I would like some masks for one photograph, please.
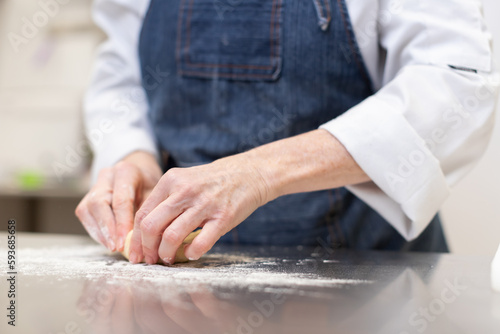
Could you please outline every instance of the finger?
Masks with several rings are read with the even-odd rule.
[[[168,226],[183,210],[183,206],[172,204],[176,200],[173,198],[168,198],[157,207],[139,224],[135,224],[134,231],[130,247],[130,253],[129,258],[141,258],[145,257],[147,263],[152,264],[157,262],[158,258],[158,249],[163,232]],[[131,262],[136,263],[133,259]]]
[[[126,164],[122,164],[117,167],[114,182],[112,203],[112,207],[116,223],[116,235],[115,242],[118,251],[122,251],[127,233],[133,228],[136,197],[141,181],[141,177],[139,171],[131,165]]]
[[[127,286],[122,286],[117,290],[116,298],[113,309],[111,313],[111,326],[113,330],[112,333],[129,334],[134,334],[135,324],[133,314],[134,313],[132,293],[129,290]]]
[[[111,205],[113,193],[113,170],[106,168],[100,171],[96,184],[92,190],[88,193],[88,202],[87,206],[90,213],[98,224],[105,241],[105,245],[111,250],[115,250],[115,245],[111,236],[114,236],[115,230],[115,221],[114,216],[112,213]]]
[[[169,264],[173,264],[175,260],[175,256],[177,251],[186,237],[195,229],[201,225],[205,217],[202,211],[193,208],[187,210],[175,219],[164,231],[161,237],[161,242],[158,249],[158,254],[164,263]]]
[[[142,238],[142,233],[141,229],[144,219],[162,202],[168,197],[168,194],[164,192],[163,177],[161,181],[156,185],[135,215],[134,224],[134,230],[132,239],[130,244],[130,248],[129,261],[132,263],[140,263],[144,257],[143,251]],[[154,222],[151,221],[145,225],[146,230],[154,227]]]
[[[134,225],[140,225],[145,218],[163,201],[168,198],[169,194],[168,190],[171,186],[172,181],[172,177],[167,175],[167,172],[160,180],[147,197],[142,204],[140,208],[137,212],[135,218]],[[169,169],[169,175],[172,174]]]
[[[141,232],[141,237],[143,253],[147,263],[156,263],[158,259],[159,253],[158,253],[161,240],[165,230],[169,227],[169,225],[179,217],[188,206],[187,202],[178,200],[176,195],[173,195],[168,198],[152,211],[142,222],[140,226]],[[192,230],[187,232],[187,234],[178,236],[179,238],[186,237]],[[181,239],[182,242],[185,239]]]
[[[97,223],[103,236],[106,241],[107,248],[114,252],[116,248],[114,241],[115,227],[115,218],[111,208],[108,201],[94,201],[90,207],[90,213]],[[111,194],[109,194],[109,201],[111,201]]]
[[[217,220],[213,220],[205,223],[199,235],[194,239],[192,243],[186,246],[184,254],[190,260],[197,260],[203,255],[211,249],[215,244],[227,231],[223,228],[221,223]]]
[[[109,286],[101,282],[95,286],[95,299],[93,300],[92,309],[95,310],[95,317],[92,322],[93,332],[100,333],[112,333],[111,328],[111,324],[109,318],[115,305],[115,299],[116,295],[114,290],[109,289]]]
[[[84,284],[82,295],[79,298],[77,304],[77,314],[83,317],[86,323],[92,322],[95,318],[97,314],[96,310],[92,307],[95,302],[96,296],[96,285],[105,283],[105,279],[101,278],[96,281],[90,281],[86,280]]]
[[[184,305],[182,306],[171,303],[166,303],[161,306],[165,314],[176,324],[183,329],[189,333],[199,334],[214,333],[214,331],[210,331],[209,328],[212,327],[205,317],[203,317],[198,310],[196,310],[192,305],[191,307],[185,306],[187,302],[183,302]]]
[[[223,328],[227,329],[228,325],[232,323],[232,320],[236,318],[237,312],[234,312],[239,308],[235,305],[232,305],[224,301],[217,299],[212,292],[209,291],[206,287],[202,286],[197,286],[195,291],[190,292],[190,296],[193,303],[201,312],[206,318],[214,320],[218,324],[223,326]]]
[[[99,243],[105,246],[106,242],[102,234],[99,226],[97,222],[87,209],[86,201],[85,197],[77,208],[75,212],[78,218],[79,218],[90,237]]]
[[[190,333],[205,333],[210,332],[206,319],[202,316],[200,311],[195,307],[189,297],[187,296],[177,287],[168,285],[169,292],[161,295],[162,308],[164,312],[172,321],[185,330]],[[175,294],[172,292],[175,291]]]
[[[129,261],[132,263],[138,263],[142,262],[143,258],[141,235],[141,231],[139,226],[135,225],[134,224],[134,228],[132,236],[129,247]]]
[[[134,300],[134,312],[136,321],[144,333],[153,333],[157,334],[169,332],[177,333],[180,332],[180,328],[169,318],[165,314],[162,309],[161,302],[161,297],[158,295],[160,287],[152,284],[150,285],[146,285],[146,290],[143,289],[144,287],[132,289]]]

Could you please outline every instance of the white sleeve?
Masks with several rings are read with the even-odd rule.
[[[368,183],[349,186],[350,190],[377,211],[403,236],[408,240],[414,239],[423,231],[449,195],[451,186],[455,185],[473,166],[485,151],[492,131],[495,106],[500,77],[492,69],[491,37],[485,26],[479,2],[472,0],[409,0],[399,3],[401,7],[389,18],[383,9],[395,4],[393,0],[380,0],[381,11],[385,16],[378,19],[378,39],[383,61],[382,87],[376,94],[349,110],[339,117],[321,126],[341,141],[356,161],[373,181]]]
[[[159,156],[151,125],[147,116],[148,105],[145,92],[141,84],[141,74],[138,56],[138,48],[139,36],[143,20],[149,4],[149,0],[96,0],[92,11],[94,20],[107,36],[107,40],[99,47],[93,71],[91,83],[84,100],[84,111],[86,134],[94,154],[92,170],[92,179],[94,183],[97,174],[100,169],[113,165],[127,155],[135,151],[142,150]]]

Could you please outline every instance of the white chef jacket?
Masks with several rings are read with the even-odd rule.
[[[372,181],[347,187],[388,221],[407,241],[416,238],[426,227],[450,193],[450,187],[456,184],[475,164],[486,149],[492,131],[496,98],[500,80],[492,65],[491,35],[484,23],[481,2],[473,0],[347,0],[347,7],[360,50],[376,92],[373,96],[322,126],[341,142]],[[84,102],[86,132],[94,152],[93,181],[101,168],[111,166],[130,153],[140,150],[159,156],[155,138],[147,116],[148,106],[145,93],[142,87],[138,53],[139,32],[150,0],[96,0],[93,9],[94,20],[109,38],[98,50],[92,81]]]

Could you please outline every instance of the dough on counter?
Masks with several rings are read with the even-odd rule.
[[[201,231],[201,229],[198,230],[193,232],[188,235],[185,239],[182,244],[179,248],[176,253],[174,262],[177,263],[183,262],[187,262],[190,260],[185,256],[184,251],[184,246],[188,244],[191,244],[194,239]],[[120,253],[128,260],[129,259],[130,249],[130,245],[133,233],[132,229],[127,235],[124,246],[124,250]],[[160,258],[157,263],[159,264],[163,264],[163,263]]]

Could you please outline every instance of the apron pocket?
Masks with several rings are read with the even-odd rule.
[[[273,81],[278,79],[281,71],[282,61],[282,22],[283,0],[182,0],[180,7],[177,35],[176,53],[178,73],[182,76],[204,78],[222,78],[236,80],[266,80]]]

